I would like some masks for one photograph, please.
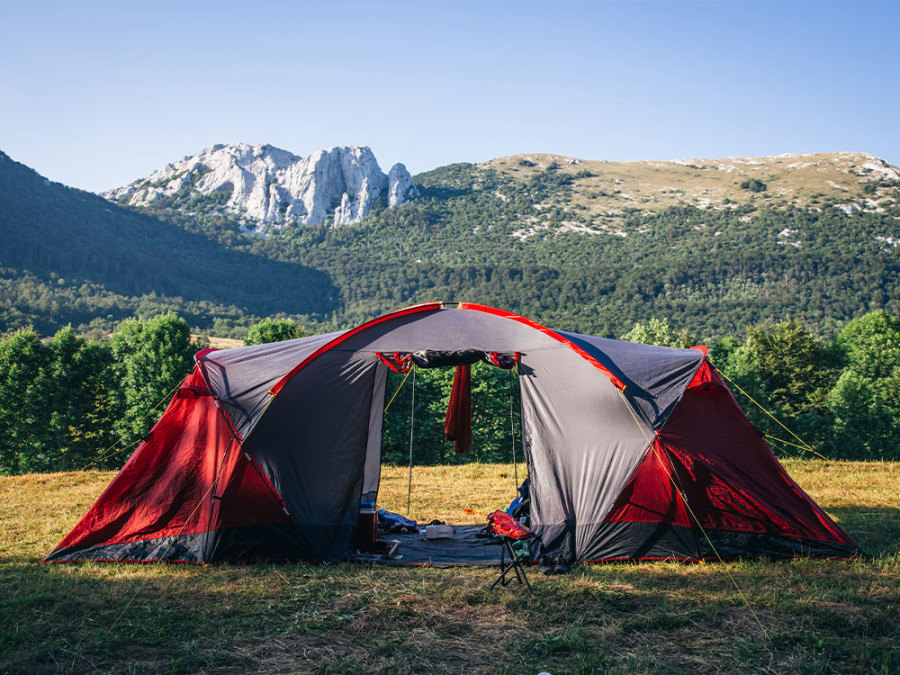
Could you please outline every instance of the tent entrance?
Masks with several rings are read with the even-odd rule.
[[[423,527],[435,519],[455,526],[457,533],[451,540],[422,542],[421,534],[387,535],[387,539],[399,539],[405,556],[429,558],[429,564],[440,564],[433,554],[450,555],[446,564],[493,564],[499,560],[499,548],[475,535],[486,522],[488,512],[508,506],[527,471],[521,437],[521,392],[517,365],[518,354],[499,354],[470,350],[453,352],[428,351],[405,354],[379,354],[381,377],[376,374],[372,416],[362,502],[377,502],[378,507],[405,515],[410,502],[409,516]],[[450,432],[466,426],[467,411],[472,414],[467,442],[460,444]],[[469,370],[471,387],[464,387],[463,370]],[[410,448],[415,468],[410,486]]]
[[[396,562],[400,564],[427,564],[437,566],[495,565],[499,563],[500,550],[493,540],[479,537],[478,533],[487,523],[487,515],[494,510],[508,506],[511,500],[512,468],[507,464],[471,464],[419,466],[415,469],[410,517],[417,522],[417,529],[408,533],[388,532],[382,531],[379,536],[382,542],[401,541],[398,553],[402,555]],[[407,467],[384,465],[377,507],[403,515],[405,509],[407,490]],[[425,540],[420,531],[433,520],[441,521],[453,527],[455,531],[450,539]],[[520,475],[525,471],[523,463],[520,467]]]
[[[413,438],[413,456],[416,465],[453,465],[477,462],[513,464],[513,449],[516,461],[514,474],[523,460],[521,429],[521,388],[517,362],[518,354],[500,354],[469,350],[453,352],[426,351],[403,354],[381,354],[374,382],[367,451],[367,470],[362,493],[364,499],[377,493],[379,468],[382,463],[393,465],[408,464],[411,429]],[[470,367],[471,442],[466,447],[447,440],[448,402],[452,403],[460,366]],[[514,475],[510,482],[511,495],[517,486]],[[416,375],[409,374],[413,367]]]

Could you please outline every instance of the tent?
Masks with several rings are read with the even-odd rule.
[[[705,348],[679,349],[644,345],[553,330],[515,314],[480,305],[428,303],[391,313],[349,330],[277,343],[198,353],[195,366],[156,425],[103,494],[45,561],[162,559],[193,562],[301,559],[333,562],[352,556],[361,502],[375,500],[378,490],[386,376],[389,368],[412,357],[422,366],[453,365],[481,358],[494,362],[515,360],[520,375],[522,443],[531,482],[531,526],[540,534],[546,554],[573,562],[658,559],[699,560],[740,557],[817,555],[847,558],[861,552],[852,539],[789,478],[708,361]]]

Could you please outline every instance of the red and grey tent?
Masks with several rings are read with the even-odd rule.
[[[786,473],[707,360],[705,348],[677,349],[636,344],[549,329],[520,316],[480,305],[430,303],[388,314],[350,330],[284,342],[198,353],[197,364],[150,433],[91,509],[48,557],[46,561],[166,559],[202,563],[225,560],[294,559],[333,561],[352,555],[361,501],[373,501],[378,491],[386,376],[390,366],[410,354],[421,366],[456,365],[480,357],[495,362],[517,359],[521,392],[522,439],[531,483],[531,527],[540,535],[546,554],[574,561],[661,559],[696,560],[736,557],[818,555],[848,558],[860,552],[857,545]]]

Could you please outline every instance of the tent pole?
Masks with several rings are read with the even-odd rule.
[[[413,451],[414,429],[415,394],[416,373],[417,367],[413,365],[412,394],[412,398],[410,422],[409,460],[408,489],[407,508],[406,513],[409,517],[411,502],[411,489],[413,466]]]
[[[515,489],[514,493],[518,490],[519,484],[517,470],[516,443],[515,433],[514,414],[513,389],[513,373],[511,368],[509,371],[509,392],[510,414],[511,431],[512,451],[512,455],[514,467],[514,473]]]
[[[219,480],[225,465],[225,460],[233,442],[237,441],[239,448],[241,444],[240,438],[230,419],[223,409],[207,375],[203,362],[194,355],[194,360],[203,381],[211,396],[218,413],[225,421],[233,436],[226,444],[210,490],[210,504],[209,515],[203,549],[203,562],[208,565],[211,552],[213,518],[217,499],[222,499],[217,494]]]

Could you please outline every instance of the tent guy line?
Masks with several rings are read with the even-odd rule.
[[[826,457],[817,451],[782,422],[766,408],[724,373],[714,366],[713,366],[718,374],[724,378],[742,394],[745,396],[758,407],[768,416],[798,441],[800,445],[791,443],[767,434],[766,437],[771,438],[787,445],[791,445],[815,454],[819,458],[828,461]]]
[[[306,560],[333,562],[353,557],[362,503],[375,503],[378,494],[388,355],[411,355],[420,367],[457,366],[479,360],[500,362],[498,355],[518,355],[523,451],[530,479],[531,527],[541,537],[542,549],[532,553],[577,562],[666,559],[687,561],[816,555],[849,559],[862,553],[856,543],[792,481],[742,412],[703,348],[675,349],[556,331],[508,312],[478,305],[429,303],[391,313],[351,330],[262,345],[204,352],[157,424],[96,503],[45,561],[169,559],[200,564],[231,560]]]

